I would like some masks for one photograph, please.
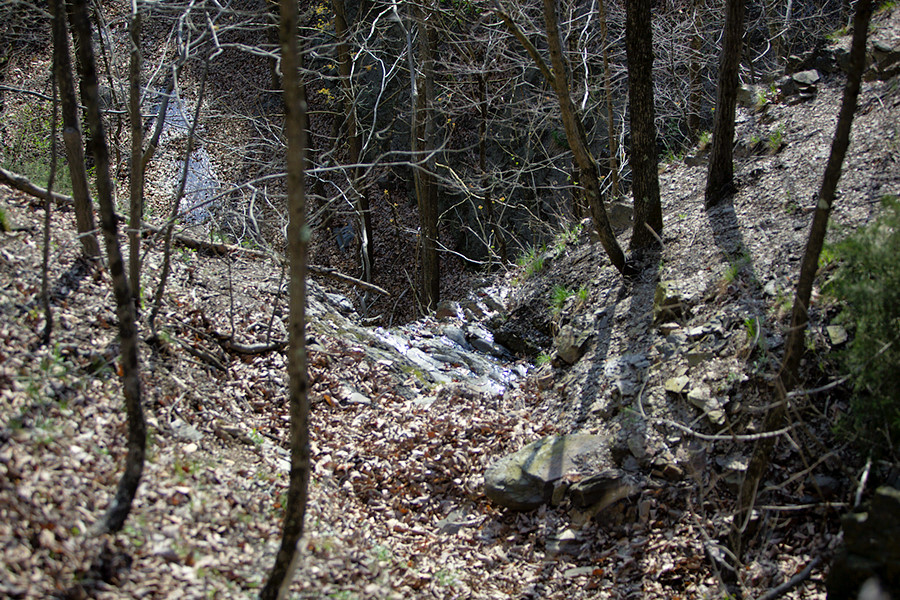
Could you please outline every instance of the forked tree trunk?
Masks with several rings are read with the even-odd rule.
[[[726,0],[726,11],[725,34],[720,62],[713,137],[705,195],[705,204],[708,209],[735,192],[733,164],[733,150],[735,127],[735,110],[744,24],[744,14],[745,0]]]
[[[95,232],[96,227],[84,159],[84,144],[82,135],[78,105],[73,78],[64,0],[50,0],[50,9],[53,14],[54,75],[59,89],[63,121],[63,136],[69,168],[75,212],[76,225],[84,256],[93,259],[100,256],[100,248]]]
[[[776,383],[779,401],[765,417],[765,432],[777,431],[783,426],[788,407],[789,393],[797,386],[800,362],[804,351],[810,299],[820,254],[823,246],[843,162],[849,143],[851,129],[865,64],[866,42],[869,22],[872,14],[872,0],[859,0],[856,9],[850,55],[850,65],[831,151],[825,170],[808,242],[801,265],[798,284],[792,308],[791,323],[785,347],[785,353]],[[752,511],[759,485],[767,469],[776,438],[770,437],[758,441],[741,488],[731,534],[732,549],[739,558],[744,546],[744,524]]]
[[[662,233],[662,216],[659,187],[652,71],[653,57],[651,15],[651,0],[626,0],[626,45],[629,81],[629,106],[632,140],[630,159],[633,176],[632,188],[634,203],[634,223],[630,246],[632,250],[647,248],[656,242],[656,237]]]
[[[284,597],[289,589],[298,551],[297,545],[303,533],[310,468],[308,381],[305,340],[306,270],[310,232],[306,219],[304,178],[306,161],[306,106],[305,89],[299,77],[300,59],[297,38],[299,16],[296,0],[281,0],[279,35],[281,46],[287,144],[287,184],[289,219],[288,230],[288,256],[290,267],[290,311],[289,315],[288,386],[290,413],[290,435],[291,465],[281,544],[268,579],[260,594],[261,600],[271,600]]]
[[[128,420],[128,449],[124,471],[115,496],[100,527],[105,531],[116,532],[121,529],[130,511],[142,474],[145,453],[146,429],[141,402],[142,393],[139,369],[138,341],[133,300],[126,273],[118,239],[118,228],[114,210],[113,191],[109,157],[99,106],[97,73],[92,44],[91,28],[85,0],[71,0],[71,23],[79,42],[77,46],[83,72],[82,91],[92,138],[101,223],[119,323],[120,353],[123,392]]]

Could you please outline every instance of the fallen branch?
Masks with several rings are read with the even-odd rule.
[[[339,272],[331,268],[312,265],[308,265],[307,270],[311,273],[324,276],[342,282],[351,284],[355,286],[387,296],[391,295],[389,292],[378,286],[358,279]]]
[[[810,577],[811,573],[821,562],[821,558],[816,557],[799,573],[786,582],[760,596],[757,600],[773,600],[783,595]]]
[[[173,237],[176,242],[185,247],[222,255],[228,255],[234,253],[241,253],[262,258],[270,258],[271,254],[258,250],[246,248],[237,245],[201,240],[182,235],[176,234]],[[386,296],[391,296],[389,292],[378,286],[339,272],[332,268],[310,265],[306,268],[311,273],[322,276]],[[33,183],[24,176],[0,168],[0,182],[40,199],[45,199],[47,195],[47,190]],[[73,197],[53,192],[52,198],[59,205],[73,205],[74,201]],[[164,233],[164,228],[154,226],[144,223],[143,229],[154,234]],[[116,214],[116,219],[120,222],[124,222],[126,217]],[[282,258],[278,257],[279,261],[283,262]]]
[[[242,344],[231,339],[224,338],[220,338],[219,343],[224,350],[247,355],[265,354],[269,352],[282,350],[286,347],[288,342],[286,340],[265,344]]]
[[[33,183],[26,177],[2,168],[0,168],[0,182],[41,200],[45,200],[47,196],[47,189]],[[74,205],[74,199],[70,196],[53,192],[51,197],[57,205]]]

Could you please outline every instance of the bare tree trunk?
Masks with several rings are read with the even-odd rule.
[[[613,199],[617,199],[619,192],[618,151],[615,121],[615,116],[612,105],[612,94],[611,71],[609,63],[609,50],[607,30],[607,21],[604,0],[598,0],[598,6],[601,36],[602,52],[604,75],[605,99],[606,106],[608,146],[609,154],[609,166],[611,181],[611,189],[610,194]]]
[[[422,302],[427,312],[436,309],[440,299],[440,259],[438,249],[438,206],[437,187],[434,178],[434,159],[433,155],[435,131],[433,108],[434,102],[434,66],[433,51],[435,40],[433,28],[428,21],[429,14],[419,7],[419,51],[421,58],[424,93],[413,80],[412,85],[413,92],[411,101],[413,106],[411,145],[411,159],[415,163],[414,170],[415,187],[420,220],[420,231],[422,274]],[[410,76],[414,81],[417,76],[415,68],[411,68]],[[414,65],[410,46],[410,67]]]
[[[50,6],[53,16],[54,74],[58,86],[61,101],[63,121],[63,136],[73,191],[76,225],[84,256],[93,260],[100,256],[99,243],[94,232],[96,227],[84,160],[84,145],[73,78],[65,13],[64,0],[50,0]]]
[[[57,155],[56,148],[58,109],[58,85],[54,78],[52,85],[52,112],[50,142],[50,172],[49,172],[46,192],[43,236],[41,286],[41,294],[45,317],[45,325],[41,338],[41,345],[49,346],[53,325],[53,314],[50,300],[49,283],[49,256],[52,201],[53,203],[53,188],[57,167]]]
[[[299,75],[300,59],[297,40],[298,10],[296,0],[281,0],[279,33],[281,43],[287,142],[287,182],[289,215],[288,236],[290,271],[290,302],[288,366],[289,382],[291,467],[281,544],[267,582],[260,592],[260,599],[267,600],[284,597],[289,589],[298,551],[297,545],[303,532],[310,467],[308,381],[305,341],[305,318],[307,250],[310,233],[306,220],[304,177],[306,154],[306,97]]]
[[[353,165],[350,170],[350,184],[361,223],[361,245],[363,268],[363,280],[370,282],[374,279],[374,251],[372,217],[367,195],[359,190],[361,172],[360,165],[362,150],[356,115],[355,96],[352,83],[352,60],[349,49],[348,38],[348,26],[344,0],[333,0],[335,34],[337,41],[338,69],[344,98],[345,114],[345,124],[349,153],[349,162]]]
[[[129,275],[136,312],[140,309],[141,299],[141,260],[140,255],[143,206],[143,193],[144,177],[142,149],[143,137],[143,125],[140,109],[140,87],[141,51],[140,47],[141,15],[135,1],[130,26],[131,46],[129,76],[129,106],[131,133],[131,162],[129,186],[130,196],[129,231]]]
[[[785,347],[785,353],[776,383],[779,401],[765,417],[765,431],[776,431],[782,427],[788,408],[789,393],[797,386],[799,368],[804,349],[808,317],[808,309],[819,258],[823,246],[843,162],[849,143],[850,134],[865,64],[865,56],[868,27],[872,12],[872,0],[858,0],[854,20],[854,29],[850,53],[850,65],[832,147],[824,174],[808,242],[801,266],[799,280],[792,308],[791,323]],[[767,469],[776,438],[770,437],[760,441],[756,447],[741,488],[731,534],[732,549],[739,557],[743,548],[742,534],[755,500],[758,487]]]
[[[735,191],[733,165],[733,150],[735,126],[735,114],[744,21],[745,0],[726,0],[726,11],[725,33],[719,71],[717,97],[712,145],[705,196],[705,204],[707,208],[713,207]]]
[[[548,47],[551,60],[552,72],[545,66],[541,69],[548,78],[556,93],[567,138],[580,172],[581,180],[596,229],[602,244],[614,266],[623,274],[631,274],[631,265],[626,262],[625,256],[612,230],[601,194],[598,166],[590,151],[582,120],[577,113],[569,91],[566,68],[560,40],[555,0],[543,0],[543,8]],[[539,55],[529,42],[525,47],[540,66],[542,62]],[[508,27],[512,21],[507,21]]]
[[[141,478],[145,454],[146,428],[141,405],[142,392],[139,371],[138,341],[133,301],[118,239],[118,228],[114,212],[112,180],[110,173],[109,155],[99,108],[97,74],[92,45],[91,29],[85,0],[71,0],[71,23],[79,41],[78,50],[83,72],[82,90],[92,136],[101,222],[118,316],[123,390],[128,420],[128,448],[125,467],[116,495],[105,516],[101,529],[110,532],[119,531],[127,518]]]
[[[487,78],[486,73],[482,72],[477,75],[478,91],[478,103],[480,111],[479,132],[479,167],[481,175],[481,184],[485,192],[484,200],[486,212],[491,234],[490,235],[488,252],[490,256],[498,255],[502,264],[509,263],[506,241],[496,219],[494,211],[494,205],[487,168],[487,125],[488,119]]]
[[[659,187],[652,71],[653,57],[651,15],[651,0],[626,0],[626,45],[629,80],[629,97],[632,144],[630,160],[633,176],[632,189],[634,201],[634,223],[630,246],[631,251],[645,248],[656,242],[656,237],[662,233],[662,218]]]

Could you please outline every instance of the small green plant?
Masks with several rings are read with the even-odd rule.
[[[577,292],[576,291],[576,296],[579,304],[584,304],[588,301],[589,297],[589,291],[585,286],[581,286]]]
[[[706,149],[710,144],[712,140],[712,133],[709,131],[704,131],[699,135],[698,150],[702,151]]]
[[[252,428],[249,436],[252,441],[256,446],[260,446],[263,444],[264,440],[263,436],[260,434],[256,428]]]
[[[581,233],[582,229],[581,223],[571,223],[562,230],[556,237],[554,243],[554,250],[558,252],[563,250],[567,244],[573,243],[577,242],[578,238]]]
[[[0,207],[0,232],[9,232],[11,228],[9,222],[6,212],[4,208]]]
[[[524,269],[524,278],[527,279],[543,270],[544,264],[544,260],[543,255],[546,250],[546,246],[537,247],[532,246],[517,259],[517,264]]]
[[[784,125],[779,125],[770,135],[767,142],[767,148],[770,154],[774,154],[778,152],[782,146],[784,135]]]
[[[551,362],[552,358],[549,353],[544,352],[539,354],[535,360],[537,366],[542,366]]]
[[[723,275],[723,279],[726,284],[730,284],[735,280],[742,269],[750,263],[750,258],[746,253],[742,253],[732,260],[730,262]]]
[[[439,585],[444,586],[454,586],[457,582],[457,578],[453,571],[445,568],[437,571],[434,576],[435,580]]]
[[[558,314],[562,309],[568,299],[577,293],[561,285],[555,285],[551,293],[551,304],[554,314]]]
[[[881,217],[832,247],[838,262],[834,276],[826,283],[825,292],[842,303],[843,309],[835,321],[856,332],[846,349],[838,354],[839,365],[852,380],[852,393],[850,427],[867,446],[875,444],[892,453],[897,453],[900,435],[900,360],[900,263],[897,259],[900,248],[900,201],[897,196],[885,196],[882,200],[884,210]]]
[[[372,550],[373,558],[378,562],[390,562],[393,558],[393,553],[391,549],[387,546],[379,544],[374,546]]]

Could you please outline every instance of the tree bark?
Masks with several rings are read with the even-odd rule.
[[[607,21],[604,0],[598,0],[598,15],[600,23],[605,94],[605,99],[607,118],[607,129],[609,156],[609,168],[611,180],[611,189],[610,194],[613,199],[617,198],[619,194],[618,151],[615,122],[615,117],[612,104],[612,92],[611,71],[609,61],[609,50],[607,28]]]
[[[76,225],[84,256],[93,259],[100,257],[100,248],[95,232],[96,227],[84,159],[84,144],[81,129],[78,105],[73,78],[64,4],[64,0],[50,0],[50,9],[53,15],[54,74],[59,90],[63,121],[63,136],[73,191]]]
[[[631,250],[644,249],[656,242],[656,237],[662,233],[662,216],[659,188],[652,69],[653,62],[651,8],[651,0],[626,0],[626,46],[629,82],[629,104],[632,144],[630,160],[632,171],[632,189],[634,201],[634,223],[630,246]]]
[[[569,91],[566,68],[560,39],[555,0],[543,0],[543,8],[548,47],[551,60],[552,71],[544,65],[541,70],[548,78],[556,93],[568,142],[581,175],[581,181],[596,230],[600,238],[601,243],[609,256],[612,263],[622,275],[631,275],[632,267],[627,262],[610,224],[600,190],[599,171],[595,160],[591,153],[582,121],[577,112]],[[528,42],[526,48],[541,68],[543,62],[535,48]],[[512,22],[504,19],[509,27]],[[518,34],[520,41],[525,37]]]
[[[138,340],[133,301],[118,239],[118,230],[113,201],[113,183],[110,173],[109,155],[99,108],[97,72],[92,45],[91,27],[85,0],[71,0],[71,24],[79,41],[77,45],[83,72],[82,91],[92,137],[100,215],[118,317],[123,391],[128,419],[128,448],[125,467],[116,495],[105,516],[101,529],[110,532],[116,532],[121,529],[130,511],[142,474],[145,453],[146,429],[141,402],[142,393],[139,368]]]
[[[144,178],[143,161],[143,123],[140,111],[141,59],[140,41],[141,25],[141,15],[135,2],[130,25],[131,47],[129,73],[129,111],[131,135],[131,163],[129,184],[130,200],[129,227],[129,277],[136,311],[140,310],[141,290],[141,258],[140,260]]]
[[[412,139],[412,160],[415,164],[414,169],[415,187],[420,220],[421,261],[422,265],[422,302],[426,311],[435,310],[440,300],[440,258],[438,250],[438,204],[437,187],[434,177],[435,124],[434,119],[434,48],[436,41],[433,28],[428,21],[429,16],[424,9],[419,8],[419,50],[422,67],[424,95],[417,84],[412,87],[416,91],[413,95],[414,111]],[[416,71],[411,69],[411,77],[416,78]]]
[[[726,0],[726,11],[725,33],[720,63],[712,145],[705,195],[705,204],[707,208],[713,207],[735,191],[733,165],[733,147],[734,141],[736,100],[744,24],[745,0]]]
[[[281,544],[267,582],[260,592],[260,599],[267,600],[284,597],[289,589],[298,551],[297,546],[303,532],[310,467],[308,380],[305,340],[306,269],[310,231],[306,221],[304,177],[306,161],[306,103],[305,92],[299,76],[300,60],[297,38],[299,16],[296,0],[281,0],[279,37],[281,45],[287,143],[287,181],[289,220],[288,231],[288,247],[290,266],[290,312],[289,316],[288,385],[291,421],[290,430],[291,465]]]
[[[479,168],[481,175],[481,185],[484,190],[484,203],[486,211],[486,215],[490,229],[490,236],[488,246],[488,254],[492,257],[498,255],[502,265],[509,263],[505,238],[495,217],[493,200],[489,176],[487,170],[487,125],[489,117],[489,109],[487,95],[487,75],[482,72],[477,74],[478,103],[480,116],[479,125]]]
[[[849,142],[851,129],[865,65],[867,32],[873,9],[871,0],[859,0],[856,7],[850,54],[850,63],[840,111],[831,150],[824,174],[808,242],[801,265],[799,280],[792,308],[791,323],[785,347],[785,352],[776,383],[779,401],[765,417],[765,431],[775,431],[781,428],[787,413],[789,394],[797,385],[800,362],[804,351],[809,306],[820,254],[823,247],[836,190]],[[756,447],[741,488],[731,534],[732,549],[739,557],[743,547],[743,524],[752,510],[759,484],[765,474],[775,442],[775,437],[762,439]]]
[[[350,170],[350,183],[356,202],[357,211],[360,215],[363,271],[363,280],[371,282],[374,277],[374,251],[372,217],[367,195],[358,189],[361,173],[360,165],[362,150],[361,141],[357,125],[355,96],[352,83],[352,60],[349,49],[348,38],[348,25],[344,0],[333,0],[335,34],[337,41],[338,69],[344,98],[345,114],[344,113],[348,147],[348,160],[352,166]]]

